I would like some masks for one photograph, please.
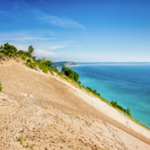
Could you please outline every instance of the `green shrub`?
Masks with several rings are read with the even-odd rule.
[[[88,90],[96,95],[100,97],[100,94],[96,92],[98,91],[94,90],[93,90],[89,87],[87,87]],[[79,82],[79,84],[80,84],[80,83]]]
[[[10,43],[5,43],[4,46],[2,44],[1,46],[0,50],[1,48],[1,53],[3,53],[8,56],[12,55],[10,54],[15,54],[17,52],[17,48],[15,46],[8,44]]]
[[[89,87],[87,87],[88,90],[92,92],[93,90]]]
[[[81,84],[81,81],[78,81],[79,84]]]
[[[63,71],[65,75],[74,80],[77,82],[78,82],[79,78],[79,74],[78,74],[74,71],[73,70],[63,66],[62,69],[62,73]]]
[[[26,60],[27,57],[24,55],[23,54],[21,58],[24,60]]]
[[[119,109],[127,114],[127,115],[131,116],[130,109],[129,108],[125,109],[116,102],[118,101],[113,102],[115,101],[111,101],[111,105],[114,107]]]
[[[31,59],[27,59],[27,62],[31,63]]]
[[[31,61],[31,59],[27,59],[26,65],[31,68],[34,69],[36,68],[36,63]]]

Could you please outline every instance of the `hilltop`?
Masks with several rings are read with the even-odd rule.
[[[53,65],[57,67],[67,66],[66,67],[78,66],[79,65],[74,62],[70,61],[63,61],[61,62],[53,62]]]
[[[62,149],[67,150],[76,149],[85,150],[107,150],[105,149],[116,150],[120,149],[129,150],[133,149],[146,150],[150,150],[150,131],[149,131],[133,122],[127,117],[113,108],[109,105],[87,91],[86,91],[77,83],[63,74],[58,73],[55,69],[46,67],[41,61],[34,61],[32,57],[23,58],[24,55],[19,56],[10,54],[9,56],[2,54],[0,56],[0,78],[2,89],[0,93],[0,140],[1,138],[0,147],[3,150],[13,150],[11,149],[22,150],[30,149],[39,150],[58,150]],[[47,64],[51,64],[51,62],[45,60]],[[28,96],[32,94],[32,98]]]

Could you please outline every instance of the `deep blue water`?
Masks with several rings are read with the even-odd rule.
[[[87,63],[77,63],[80,65],[77,67],[69,67],[78,73],[80,77],[81,84],[87,87],[87,86],[97,90],[97,92],[101,94],[101,96],[110,101],[114,100],[115,101],[126,109],[126,108],[130,108],[131,113],[132,117],[133,117],[149,127],[150,127],[150,64],[141,64],[143,65],[137,64],[138,65],[132,64],[122,64],[118,65],[114,64],[105,64],[97,63],[93,64]]]

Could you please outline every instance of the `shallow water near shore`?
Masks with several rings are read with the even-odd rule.
[[[77,63],[80,65],[76,67],[69,67],[78,73],[80,77],[81,84],[86,87],[91,87],[92,89],[96,89],[98,93],[100,93],[102,97],[103,97],[109,101],[117,101],[119,105],[123,106],[126,110],[126,108],[130,108],[132,117],[133,117],[147,126],[150,127],[150,121],[149,117],[150,113],[150,65],[148,64],[122,64],[94,63]]]

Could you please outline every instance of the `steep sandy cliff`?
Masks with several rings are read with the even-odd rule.
[[[66,150],[150,150],[150,139],[138,133],[118,122],[112,118],[101,112],[86,102],[86,97],[77,90],[57,79],[57,77],[30,69],[20,63],[13,61],[9,61],[6,63],[0,64],[0,80],[2,83],[3,91],[0,95],[0,150],[25,150],[29,149],[40,150],[59,150],[63,149]],[[27,97],[32,94],[34,98]]]

